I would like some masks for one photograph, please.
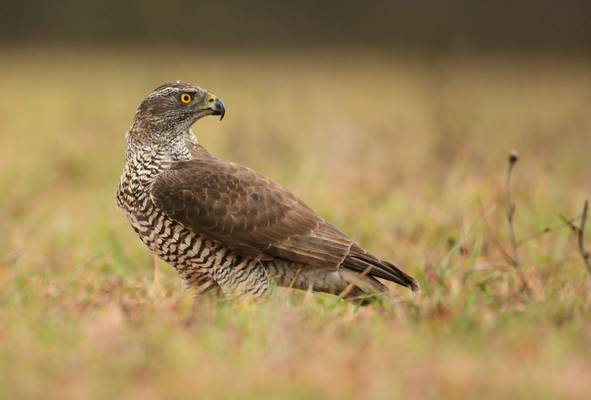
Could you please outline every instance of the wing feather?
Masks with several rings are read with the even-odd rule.
[[[353,242],[323,220],[310,208],[288,191],[249,168],[213,157],[203,150],[198,150],[191,161],[182,161],[173,164],[172,168],[160,174],[152,184],[151,197],[154,204],[178,222],[243,254],[279,257],[292,261],[316,266],[337,268],[341,264]]]
[[[154,204],[174,220],[196,232],[218,241],[242,255],[257,256],[264,258],[275,257],[311,266],[337,270],[340,266],[353,271],[362,272],[370,266],[369,275],[390,280],[411,288],[416,289],[416,281],[391,264],[380,260],[366,252],[340,231],[317,215],[313,210],[292,194],[264,176],[246,167],[211,156],[200,146],[195,146],[192,160],[177,162],[155,179],[151,187],[151,198]]]

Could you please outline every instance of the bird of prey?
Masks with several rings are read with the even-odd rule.
[[[337,294],[347,293],[349,297],[358,297],[367,293],[384,292],[387,288],[378,278],[416,290],[418,286],[414,279],[392,264],[369,253],[335,227],[320,217],[299,198],[261,174],[250,168],[212,156],[199,144],[191,129],[192,125],[201,118],[209,115],[224,116],[225,108],[221,100],[205,89],[181,81],[159,86],[144,99],[138,107],[127,135],[126,163],[117,190],[117,204],[126,214],[133,228],[152,252],[175,268],[188,287],[198,294],[215,290],[229,296],[242,295],[262,296],[274,285]]]

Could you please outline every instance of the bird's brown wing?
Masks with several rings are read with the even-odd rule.
[[[342,265],[350,269],[361,272],[371,266],[369,275],[395,281],[405,286],[414,287],[414,281],[391,264],[383,262],[367,253],[337,229],[326,222],[304,203],[289,192],[262,175],[246,167],[213,157],[198,145],[193,152],[194,159],[174,163],[171,168],[157,177],[151,187],[151,198],[155,205],[176,221],[191,229],[219,242],[243,255],[266,257],[275,257],[307,265],[337,269]]]
[[[246,167],[218,159],[198,148],[199,152],[193,160],[174,163],[170,170],[163,173],[153,182],[151,196],[156,206],[180,223],[245,255],[271,256],[312,265],[335,268],[341,264],[353,242],[333,227],[324,221],[311,209],[289,192],[262,175]]]

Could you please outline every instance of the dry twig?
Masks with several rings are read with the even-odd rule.
[[[586,223],[588,215],[589,201],[585,200],[582,213],[580,218],[580,222],[579,226],[576,226],[573,221],[568,219],[561,215],[562,220],[570,227],[577,237],[578,250],[585,265],[590,275],[591,273],[591,257],[590,252],[585,249],[585,233]]]
[[[496,235],[489,222],[486,215],[483,204],[480,202],[479,204],[480,208],[480,212],[487,231],[490,234],[493,244],[497,249],[506,261],[507,262],[512,265],[515,265],[515,262],[511,255],[507,252],[501,242]]]
[[[340,298],[346,298],[351,292],[355,286],[355,282],[350,282],[347,286],[339,295]],[[368,266],[362,273],[358,275],[357,279],[361,280],[372,270],[372,266]]]
[[[487,231],[488,231],[491,237],[493,245],[495,246],[508,263],[514,267],[518,267],[518,264],[514,258],[507,252],[498,238],[497,238],[495,233],[488,221],[482,203],[480,203],[481,214]],[[530,286],[521,269],[515,268],[521,282],[521,290],[527,294],[528,296],[532,294],[532,290]]]
[[[507,172],[505,188],[506,196],[506,214],[509,227],[510,241],[512,249],[512,265],[517,268],[520,265],[518,251],[518,243],[516,239],[515,231],[513,222],[515,213],[516,206],[512,199],[511,190],[511,179],[513,170],[519,159],[518,152],[514,150],[509,153],[508,159],[509,163]]]
[[[560,216],[563,221],[562,223],[554,226],[546,227],[540,231],[524,238],[518,241],[516,245],[521,246],[546,234],[555,231],[565,228],[570,227],[570,225],[580,218],[580,215],[578,216],[566,219],[562,216]]]

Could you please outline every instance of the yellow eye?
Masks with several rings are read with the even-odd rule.
[[[191,95],[187,93],[182,93],[179,98],[182,104],[186,104],[184,105],[191,103],[191,102],[193,99],[192,95]]]

